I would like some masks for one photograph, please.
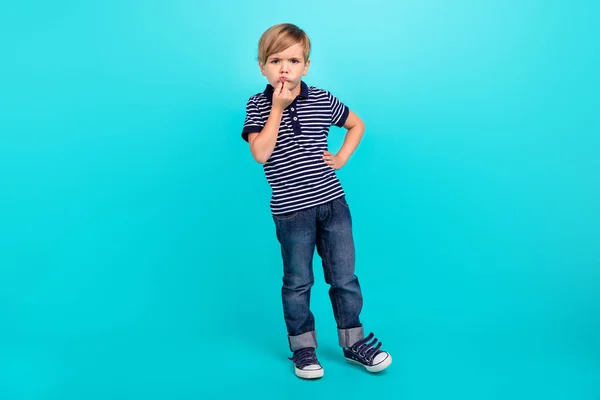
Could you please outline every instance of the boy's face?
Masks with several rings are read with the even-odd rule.
[[[274,87],[278,87],[283,79],[286,83],[285,87],[292,91],[299,87],[302,77],[307,74],[310,64],[310,60],[304,61],[304,54],[302,44],[298,43],[279,53],[274,54],[268,57],[265,64],[259,63],[262,75],[266,77],[269,83]]]

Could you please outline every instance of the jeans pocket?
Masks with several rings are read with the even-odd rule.
[[[344,207],[349,208],[349,206],[344,196],[341,197],[336,199],[335,201],[336,201],[343,205]]]
[[[293,212],[281,214],[273,214],[273,218],[277,221],[286,221],[294,219],[298,214],[298,210]]]

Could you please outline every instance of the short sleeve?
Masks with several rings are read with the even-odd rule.
[[[261,132],[264,127],[263,119],[260,113],[257,105],[251,97],[248,102],[246,106],[246,117],[244,122],[242,134],[242,138],[246,141],[248,141],[248,134],[250,133]]]
[[[334,125],[339,127],[343,127],[348,117],[349,113],[349,108],[338,99],[329,92],[327,92],[330,105],[331,113],[331,118],[330,125]]]

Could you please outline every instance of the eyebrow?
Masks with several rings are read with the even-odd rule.
[[[271,60],[276,59],[282,59],[286,57],[281,57],[271,56],[267,59]],[[302,57],[296,56],[291,56],[293,57],[288,57],[288,59],[302,59]]]

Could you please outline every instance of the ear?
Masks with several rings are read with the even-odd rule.
[[[306,62],[303,73],[303,76],[306,76],[308,72],[308,70],[310,66],[310,60],[309,58]]]
[[[264,64],[263,64],[259,61],[258,60],[258,65],[261,71],[261,73],[264,77],[266,74],[266,72]]]

